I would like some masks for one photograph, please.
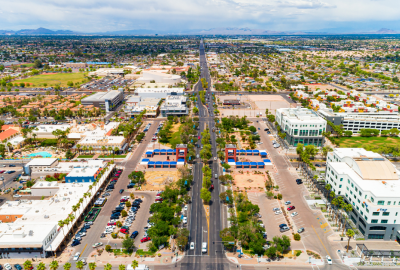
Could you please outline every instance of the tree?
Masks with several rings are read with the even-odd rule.
[[[221,165],[223,166],[222,167],[227,171],[232,167],[227,163],[225,163]]]
[[[346,233],[347,238],[348,236],[348,240],[347,251],[345,252],[348,252],[350,243],[350,239],[353,237],[354,237],[355,234],[353,230],[352,229],[348,229]]]
[[[108,264],[104,265],[104,270],[111,270],[112,269],[112,265],[110,263],[106,263]]]
[[[65,263],[63,267],[64,269],[65,270],[70,270],[72,266],[71,263],[67,262],[68,263]]]
[[[95,270],[96,266],[96,263],[95,262],[91,262],[90,264],[89,262],[89,269],[91,270]]]
[[[40,262],[36,268],[38,270],[45,270],[46,269],[46,265],[42,262]]]
[[[80,270],[82,270],[84,267],[84,265],[82,261],[77,261],[76,264],[76,268]]]
[[[270,258],[274,258],[276,255],[277,250],[276,250],[275,246],[272,246],[266,250],[266,255]]]
[[[137,265],[139,265],[137,260],[133,260],[131,265],[133,269],[137,269],[135,268],[139,266]]]
[[[268,191],[267,190],[266,195],[268,198],[269,199],[271,199],[274,195],[274,193],[270,191]]]
[[[64,222],[65,221],[61,220],[59,222],[58,220],[58,225],[61,229],[62,228],[63,231]],[[64,230],[63,232],[63,233],[65,237]]]
[[[134,244],[133,238],[132,240],[127,234],[124,240],[123,239],[122,245],[128,252],[134,248],[135,247]]]
[[[32,267],[32,262],[30,260],[26,260],[23,264],[23,266],[24,270],[30,270]]]
[[[49,268],[52,270],[57,270],[59,266],[59,265],[58,261],[54,260],[50,263]]]
[[[199,110],[197,107],[194,107],[192,110],[194,114],[198,114]]]
[[[200,192],[200,198],[205,202],[203,203],[208,203],[211,199],[211,192],[207,189],[203,187]]]
[[[322,148],[322,152],[326,160],[326,158],[328,153],[333,151],[333,150],[330,146],[326,146]]]
[[[42,62],[38,59],[37,58],[34,62],[33,68],[34,67],[35,69],[42,68],[43,67]],[[47,85],[48,84],[44,85],[47,86]]]
[[[118,266],[118,270],[125,270],[126,269],[125,265],[121,264]]]

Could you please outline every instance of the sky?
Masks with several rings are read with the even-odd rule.
[[[400,5],[399,0],[111,0],[19,0],[17,1],[2,1],[0,8],[0,29],[6,30],[34,29],[41,27],[56,30],[70,30],[82,32],[97,32],[142,29],[148,29],[174,33],[188,30],[233,27],[270,30],[275,31],[314,31],[331,29],[327,31],[374,31],[384,28],[400,30]]]

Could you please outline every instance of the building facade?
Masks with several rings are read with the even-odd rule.
[[[285,141],[291,146],[296,146],[300,143],[304,145],[314,145],[319,147],[323,146],[324,140],[323,134],[326,130],[326,121],[315,112],[312,110],[304,108],[281,108],[276,111],[276,120],[281,129],[281,131],[286,133]]]
[[[124,98],[123,91],[115,90],[111,90],[113,91],[103,92],[99,92],[87,97],[82,99],[81,101],[82,105],[86,106],[93,105],[93,106],[107,111],[111,111],[113,110],[121,104]]]
[[[160,110],[163,117],[167,117],[169,115],[177,116],[181,116],[188,115],[189,111],[186,105],[187,99],[185,96],[177,96],[169,95],[161,106]]]
[[[336,195],[343,197],[344,201],[352,205],[353,209],[349,212],[349,216],[356,226],[359,231],[364,235],[365,239],[374,239],[393,240],[400,241],[400,214],[400,192],[399,194],[400,185],[399,172],[391,162],[378,154],[361,148],[336,148],[334,151],[329,153],[327,157],[326,184],[330,184]]]

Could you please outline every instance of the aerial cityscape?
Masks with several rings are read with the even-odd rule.
[[[395,1],[372,1],[358,10],[352,5],[336,0],[330,3],[310,0],[263,3],[252,1],[169,2],[129,3],[118,0],[114,3],[94,1],[92,9],[86,2],[45,1],[5,3],[1,10],[0,59],[0,270],[165,270],[350,269],[398,269],[400,265],[400,30]]]

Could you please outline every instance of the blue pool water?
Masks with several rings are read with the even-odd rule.
[[[33,157],[40,156],[46,158],[52,157],[52,156],[49,152],[43,151],[35,153],[33,153],[28,155],[29,157]]]

